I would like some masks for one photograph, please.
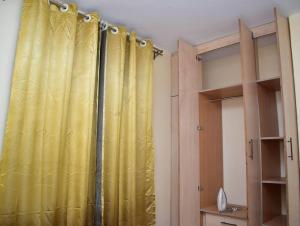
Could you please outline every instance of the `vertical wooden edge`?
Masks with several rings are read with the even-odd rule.
[[[171,97],[178,96],[179,92],[179,67],[178,56],[178,52],[176,52],[171,55]]]
[[[274,10],[279,54],[281,74],[282,101],[283,105],[283,110],[285,134],[285,155],[289,155],[292,147],[294,155],[294,160],[288,159],[287,162],[287,193],[288,215],[288,222],[289,226],[296,226],[300,225],[300,217],[299,212],[300,212],[299,169],[299,156],[298,135],[297,122],[296,107],[295,92],[293,72],[292,56],[291,49],[289,23],[288,19],[280,13],[276,7]],[[292,137],[293,141],[290,145],[287,141]]]
[[[198,189],[199,183],[199,161],[198,157],[199,153],[199,140],[197,128],[199,124],[198,105],[197,106],[199,88],[201,85],[201,81],[199,75],[199,68],[198,63],[196,60],[196,52],[194,47],[183,40],[178,40],[178,47],[179,77],[179,144],[180,166],[179,172],[180,172],[180,220],[180,226],[195,225],[200,225],[200,197]]]
[[[257,77],[256,72],[255,47],[253,37],[253,31],[239,18],[239,24],[241,52],[242,81],[243,89],[244,111],[245,132],[246,158],[247,166],[246,170],[247,176],[247,194],[248,216],[248,224],[251,226],[257,226],[261,225],[261,175],[259,135],[259,124],[258,97],[256,81]],[[249,143],[252,139],[252,150]],[[253,154],[253,159],[248,157]]]
[[[171,210],[170,212],[171,226],[179,226],[179,216],[180,218],[179,211],[179,120],[178,116],[179,112],[179,101],[178,103],[180,97],[176,96],[175,97],[171,97],[171,110],[172,108],[171,117],[171,198],[170,202]]]

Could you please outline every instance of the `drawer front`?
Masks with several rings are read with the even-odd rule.
[[[247,221],[245,220],[243,220],[232,218],[220,216],[209,214],[205,214],[205,226],[247,226]]]

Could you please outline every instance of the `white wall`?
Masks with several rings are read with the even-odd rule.
[[[157,57],[154,63],[153,100],[153,122],[154,142],[156,154],[156,174],[155,174],[157,202],[157,226],[170,226],[170,203],[171,163],[171,96],[171,67],[170,63],[171,59],[169,54],[166,54],[162,57]]]
[[[222,101],[222,122],[223,144],[223,167],[224,189],[227,195],[228,203],[245,206],[247,205],[246,170],[246,159],[245,144],[244,121],[243,98],[242,97],[238,98],[230,99]]]
[[[298,122],[298,128],[299,142],[300,140],[300,90],[300,13],[296,13],[298,14],[294,14],[289,17],[290,27],[291,38],[292,52],[293,62],[294,72],[294,76],[296,95],[297,114]]]
[[[5,126],[6,116],[8,107],[10,90],[10,86],[14,61],[17,39],[18,30],[21,10],[23,1],[19,0],[9,0],[5,1],[0,1],[0,64],[0,155],[2,151],[2,145]]]

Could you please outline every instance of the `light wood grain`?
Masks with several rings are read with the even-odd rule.
[[[276,136],[278,137],[263,137],[259,138],[263,141],[272,140],[278,140],[283,141],[284,139],[284,137]]]
[[[174,226],[179,226],[179,114],[179,97],[177,96],[175,97],[171,97],[171,110],[172,108],[171,117],[171,132],[172,130],[171,139],[171,225]]]
[[[178,57],[178,53],[176,52],[177,53],[173,53],[171,57],[171,95],[172,97],[177,96],[178,96],[179,92],[179,70]]]
[[[243,94],[243,88],[241,84],[239,85],[235,85],[227,87],[220,88],[214,89],[201,90],[200,93],[208,97],[209,100],[213,100],[222,98],[237,97],[242,96]]]
[[[199,94],[199,107],[200,129],[199,135],[200,141],[200,196],[201,208],[208,206],[215,205],[219,189],[223,186],[223,172],[222,143],[222,107],[221,102],[210,102],[206,96]]]
[[[179,66],[179,145],[180,167],[179,177],[180,181],[180,226],[195,226],[200,224],[200,216],[199,212],[200,206],[200,192],[198,191],[199,181],[199,136],[197,128],[199,124],[198,91],[199,93],[201,85],[201,63],[196,60],[196,52],[194,47],[181,40],[179,42],[178,54]]]
[[[229,224],[230,225],[235,226],[233,225],[240,226],[247,226],[247,222],[248,221],[244,220],[233,218],[223,216],[219,216],[212,214],[207,214],[209,213],[205,214],[205,226],[224,226]]]
[[[222,212],[219,212],[217,206],[215,205],[210,206],[202,208],[201,207],[201,212],[204,213],[208,213],[221,216],[225,216],[233,218],[247,220],[247,208],[243,206],[238,206],[229,204],[228,207],[229,208],[235,207],[239,209],[236,211],[230,211],[230,210]]]
[[[291,138],[292,140],[292,146],[294,157],[294,159],[292,160],[288,158],[287,163],[288,185],[287,189],[288,197],[288,226],[300,226],[300,205],[299,182],[299,156],[298,147],[297,124],[295,94],[291,52],[290,39],[288,19],[283,16],[275,9],[275,13],[277,34],[277,40],[279,52],[281,73],[282,85],[282,92],[284,112],[285,128],[285,133],[286,141]],[[291,147],[287,142],[285,148],[287,155],[290,155]]]
[[[253,38],[257,38],[263,36],[269,35],[275,33],[276,31],[276,29],[275,22],[270,22],[272,23],[269,23],[255,27],[251,29],[253,34]]]
[[[241,39],[240,46],[241,44],[241,54],[242,76],[244,99],[245,130],[246,138],[247,167],[247,194],[248,216],[248,222],[250,226],[261,226],[261,186],[260,182],[261,178],[260,171],[260,160],[259,137],[260,137],[259,130],[259,114],[257,98],[256,71],[255,52],[251,31],[240,19],[239,24]]]
[[[228,36],[213,40],[209,42],[201,44],[196,46],[197,52],[197,54],[201,54],[214,50],[225,47],[231,45],[236,44],[240,42],[240,37],[238,33],[236,33]]]
[[[197,45],[196,48],[197,54],[200,54],[221,48],[231,45],[236,44],[240,42],[240,35],[241,34],[237,33],[224,37],[220,38],[204,43]],[[275,32],[275,23],[270,23],[255,27],[252,29],[253,35],[255,38],[266,35],[271,34]]]
[[[286,178],[280,177],[269,177],[271,178],[266,178],[262,180],[262,183],[265,184],[280,184],[285,185],[286,183]]]

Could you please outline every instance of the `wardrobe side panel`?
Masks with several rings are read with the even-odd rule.
[[[252,33],[242,21],[240,21],[241,49],[242,80],[243,88],[244,103],[245,125],[247,164],[247,191],[248,221],[249,226],[261,226],[261,187],[260,180],[261,182],[260,160],[259,137],[259,114],[257,94],[256,75],[256,68],[255,53],[254,42],[252,38]]]
[[[171,91],[172,89],[171,96],[171,110],[172,108],[171,117],[171,174],[171,226],[179,226],[179,111],[178,82],[178,54],[176,53],[171,56],[171,82],[172,86]]]
[[[179,42],[178,56],[179,64],[179,163],[180,197],[179,201],[180,209],[180,226],[200,226],[200,195],[198,190],[199,184],[199,132],[197,128],[199,124],[198,93],[201,87],[201,71],[200,64],[196,59],[196,52],[194,47],[181,40]]]
[[[300,211],[299,178],[299,157],[298,146],[297,123],[296,111],[295,92],[292,61],[290,39],[288,19],[283,16],[275,9],[276,20],[277,36],[279,53],[280,61],[283,105],[285,128],[285,145],[286,155],[289,156],[293,153],[293,160],[291,157],[287,157],[287,180],[288,218],[289,226],[300,226]]]
[[[177,96],[178,96],[179,92],[179,68],[178,57],[178,53],[173,53],[171,57],[171,95],[172,97]]]

